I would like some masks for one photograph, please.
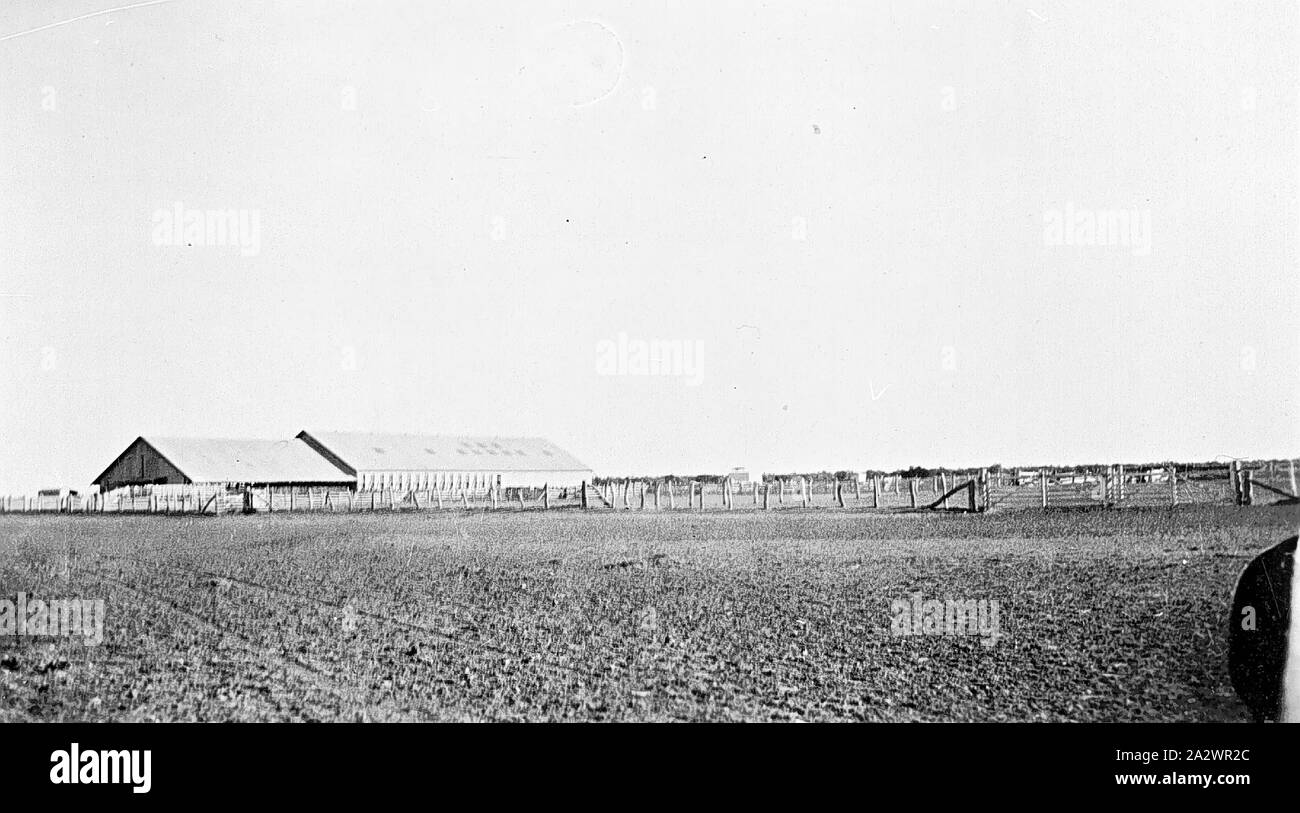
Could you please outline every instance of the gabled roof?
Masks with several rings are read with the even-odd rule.
[[[150,436],[138,438],[131,446],[141,442],[149,446],[194,483],[230,482],[249,483],[352,483],[354,479],[341,471],[301,440],[183,438]],[[113,466],[109,466],[94,482],[99,483]]]
[[[477,471],[486,470],[498,472],[545,471],[590,472],[590,468],[559,447],[542,438],[389,434],[302,431],[298,437],[323,449],[352,471],[399,470],[434,471]]]

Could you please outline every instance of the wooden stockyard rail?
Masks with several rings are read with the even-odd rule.
[[[549,510],[553,509],[662,511],[815,509],[820,508],[872,511],[938,510],[972,512],[1021,509],[1150,507],[1192,504],[1266,505],[1298,500],[1295,461],[1233,462],[1223,465],[1140,467],[1117,465],[1087,470],[1039,469],[948,471],[922,478],[880,474],[848,481],[797,476],[746,483],[727,478],[719,482],[674,482],[662,479],[610,478],[578,487],[505,488],[464,491],[367,491],[296,487],[135,486],[101,494],[16,496],[0,497],[0,513],[173,514],[284,513],[313,512],[335,513],[478,510]]]

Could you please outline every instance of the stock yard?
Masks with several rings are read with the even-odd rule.
[[[0,636],[0,720],[787,720],[1232,721],[1248,719],[1228,684],[1224,633],[1235,578],[1253,555],[1296,531],[1296,507],[1179,506],[1174,508],[990,513],[873,515],[830,509],[743,513],[534,512],[220,516],[7,515],[0,517],[0,597],[103,599],[106,613],[101,646],[59,637]],[[998,601],[999,635],[892,635],[892,601],[922,598]]]

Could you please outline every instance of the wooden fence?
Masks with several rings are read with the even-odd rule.
[[[941,510],[975,512],[1022,509],[1154,507],[1186,504],[1265,505],[1297,500],[1296,461],[1235,462],[1219,466],[1128,467],[1120,465],[1090,470],[1021,469],[942,472],[932,476],[876,475],[865,479],[839,480],[793,477],[757,482],[676,482],[637,478],[613,478],[578,487],[504,488],[463,491],[360,491],[304,487],[140,486],[119,489],[102,494],[0,497],[0,513],[204,514],[321,512],[332,513],[477,510],[540,510],[563,509],[676,511],[691,510],[766,510],[826,508],[875,511]]]
[[[1093,470],[1037,469],[947,471],[925,477],[878,475],[853,481],[800,477],[780,478],[763,482],[677,483],[629,478],[607,480],[595,487],[602,507],[623,509],[768,510],[799,508],[838,508],[864,510],[942,510],[976,512],[1011,509],[1152,507],[1185,504],[1267,505],[1297,499],[1295,461],[1267,461],[1208,466],[1204,464],[1156,467],[1111,466]]]
[[[580,488],[508,488],[446,491],[354,490],[280,486],[227,488],[223,486],[136,486],[100,494],[55,496],[49,495],[0,497],[0,513],[175,514],[281,513],[306,512],[351,513],[377,511],[546,509],[582,506]]]

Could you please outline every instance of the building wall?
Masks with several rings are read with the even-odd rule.
[[[362,491],[380,490],[417,491],[482,491],[498,484],[503,488],[520,487],[539,487],[546,485],[557,487],[571,487],[592,479],[592,472],[553,471],[499,472],[485,470],[456,472],[438,471],[363,471],[358,472],[357,490]]]
[[[103,492],[126,485],[135,485],[159,483],[168,484],[182,484],[190,482],[183,474],[153,450],[147,443],[137,440],[114,463],[103,476],[100,485]]]

